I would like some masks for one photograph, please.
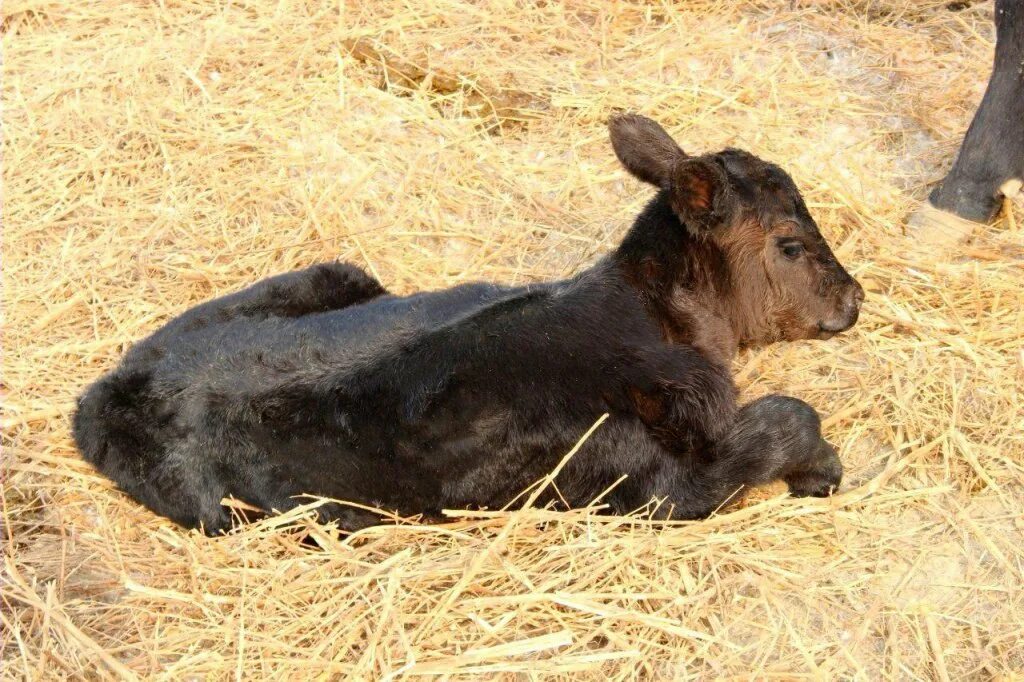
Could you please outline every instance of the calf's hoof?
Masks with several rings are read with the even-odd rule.
[[[809,468],[794,472],[784,478],[791,495],[795,497],[828,497],[838,489],[842,479],[843,467],[834,448],[827,441],[822,440],[813,462]]]

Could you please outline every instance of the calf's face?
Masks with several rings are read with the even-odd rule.
[[[820,233],[792,179],[782,169],[741,150],[731,149],[698,157],[689,157],[655,121],[629,114],[610,121],[611,139],[618,158],[633,175],[664,190],[682,228],[702,247],[703,267],[728,271],[712,273],[712,279],[725,283],[715,294],[728,299],[730,320],[743,345],[757,345],[780,340],[825,339],[854,326],[864,297],[863,289],[841,266]]]

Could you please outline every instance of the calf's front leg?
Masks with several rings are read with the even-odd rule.
[[[833,447],[822,439],[820,417],[804,400],[773,394],[736,409],[735,388],[726,368],[709,361],[696,349],[684,346],[647,350],[626,375],[635,410],[661,448],[647,486],[640,486],[639,497],[668,496],[668,515],[678,518],[700,518],[712,513],[740,489],[784,479],[794,496],[827,496],[840,485],[843,468]]]
[[[670,449],[659,449],[658,461],[645,489],[631,501],[636,502],[639,498],[666,497],[658,515],[665,518],[688,519],[704,518],[723,506],[741,490],[779,480],[785,481],[794,496],[827,496],[839,486],[843,471],[835,449],[821,437],[819,416],[811,406],[796,398],[772,395],[752,402],[742,407],[723,429],[722,435],[689,458],[682,458]]]
[[[740,487],[764,484],[780,479],[786,481],[792,495],[826,497],[840,484],[843,470],[834,448],[822,438],[820,418],[814,409],[805,402],[793,397],[770,395],[743,406],[725,437],[714,445],[714,458],[711,464],[697,473],[696,482],[720,495],[729,495]]]

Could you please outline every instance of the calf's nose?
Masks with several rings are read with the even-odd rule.
[[[844,293],[842,301],[842,310],[840,316],[842,320],[841,326],[843,331],[853,326],[856,322],[859,316],[860,308],[865,296],[863,288],[856,280],[851,280],[851,284]]]
[[[853,326],[859,317],[859,311],[865,296],[863,288],[860,284],[851,278],[850,282],[841,295],[834,319],[824,321],[819,323],[819,327],[823,332],[836,333],[845,331]]]

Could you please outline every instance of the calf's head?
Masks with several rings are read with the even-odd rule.
[[[721,301],[741,345],[757,345],[780,340],[825,339],[854,326],[864,297],[863,289],[843,268],[820,233],[792,179],[782,169],[741,150],[730,149],[697,157],[688,156],[657,123],[641,116],[627,115],[611,119],[610,128],[612,144],[619,159],[632,175],[659,188],[679,221],[667,229],[681,231],[685,239],[672,238],[665,241],[690,252],[675,259],[691,276],[695,268],[706,272],[703,278],[690,278],[685,286],[710,288],[714,291],[683,291],[683,295],[713,295]]]

